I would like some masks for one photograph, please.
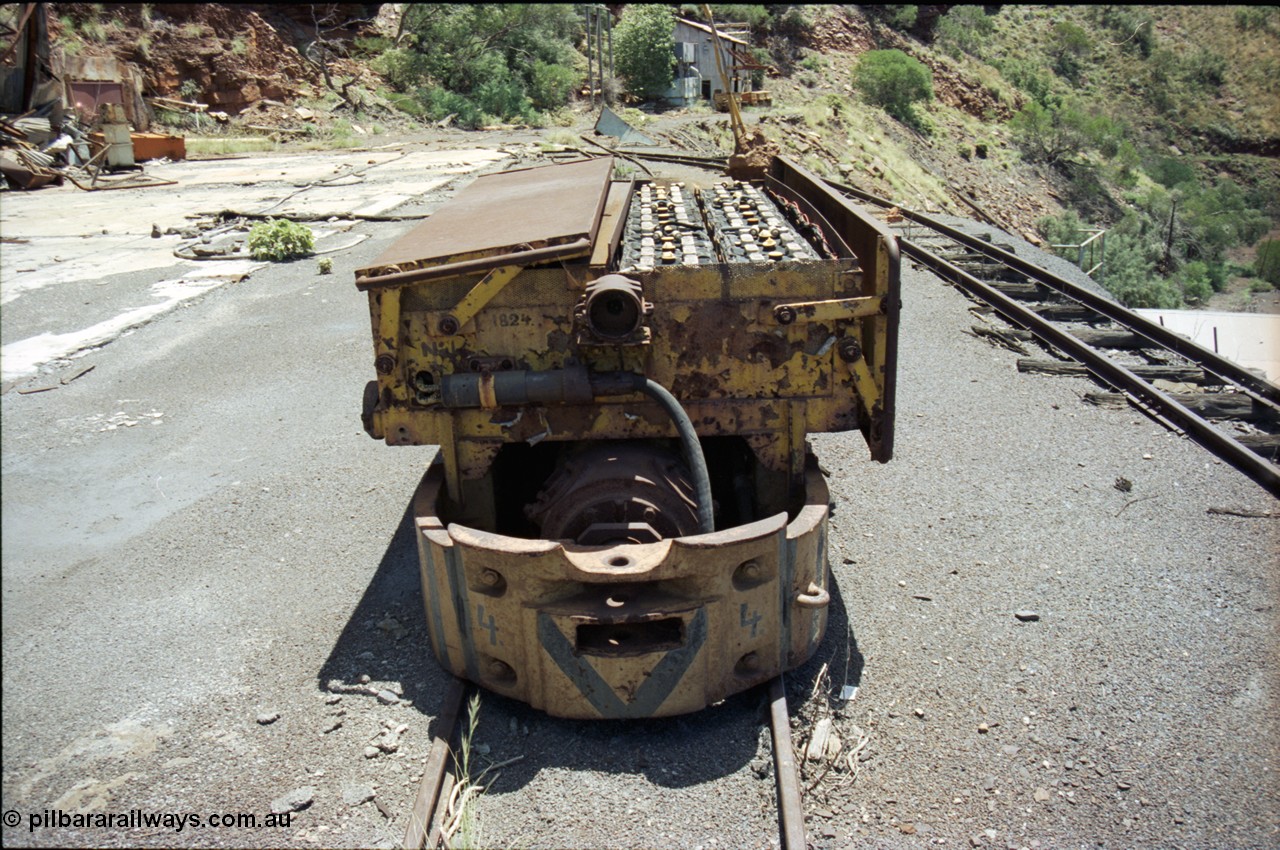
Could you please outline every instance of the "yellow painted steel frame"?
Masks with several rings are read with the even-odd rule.
[[[645,544],[592,547],[557,541],[513,538],[445,522],[439,514],[445,475],[441,464],[432,464],[414,496],[414,515],[424,601],[432,649],[444,669],[557,716],[571,718],[644,718],[694,712],[803,663],[814,653],[825,631],[830,596],[827,551],[828,488],[810,457],[804,507],[789,521],[785,513],[727,530]]]
[[[602,271],[612,226],[582,255],[414,282],[367,285],[379,382],[366,411],[369,433],[394,445],[438,445],[441,451],[416,492],[414,511],[425,607],[433,651],[446,670],[565,718],[648,717],[693,712],[802,663],[812,655],[827,626],[827,489],[806,446],[807,433],[861,429],[876,461],[891,457],[899,282],[896,240],[885,229],[822,188],[816,177],[779,157],[769,178],[808,206],[805,215],[820,227],[831,244],[847,244],[856,255],[818,261],[668,267],[632,273],[652,307],[642,345],[601,344],[586,337],[573,314],[586,284]],[[646,375],[678,397],[700,437],[742,437],[755,455],[758,520],[709,534],[602,547],[497,534],[492,466],[503,445],[670,438],[675,429],[659,406],[640,395],[611,397],[588,404],[542,404],[492,410],[443,408],[437,393],[445,375],[510,370],[544,371],[582,365],[594,372],[626,371]]]
[[[766,271],[722,265],[677,267],[633,274],[656,307],[647,321],[654,342],[644,346],[582,345],[576,342],[572,305],[588,271],[582,265],[523,270],[456,334],[440,334],[437,319],[454,304],[451,289],[473,291],[473,278],[369,291],[378,330],[378,351],[390,368],[380,374],[380,404],[373,413],[374,431],[391,444],[440,445],[444,450],[452,496],[459,496],[454,474],[465,480],[482,478],[501,444],[543,439],[634,439],[672,436],[670,421],[655,404],[639,398],[619,398],[586,405],[544,405],[498,417],[493,411],[445,409],[417,397],[410,386],[415,375],[477,370],[468,361],[508,362],[513,369],[554,370],[577,361],[596,371],[626,370],[646,374],[681,398],[700,436],[743,435],[766,468],[800,479],[804,466],[804,435],[862,427],[878,408],[882,371],[870,372],[866,355],[880,355],[885,293],[858,295],[880,276],[868,277],[854,260],[830,260],[816,263],[777,263]],[[841,341],[848,337],[875,347],[855,358],[841,357]],[[795,308],[796,319],[784,324],[774,314],[781,307]]]

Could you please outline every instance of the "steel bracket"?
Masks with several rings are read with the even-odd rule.
[[[457,334],[469,322],[515,277],[524,269],[522,265],[507,265],[493,269],[483,276],[452,309],[446,313],[434,316],[428,323],[428,333],[449,336]]]
[[[868,296],[855,298],[791,303],[778,305],[772,309],[772,317],[778,324],[787,325],[799,321],[827,321],[858,318],[877,315],[882,311],[882,296]]]

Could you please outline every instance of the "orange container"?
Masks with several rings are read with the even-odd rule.
[[[167,158],[171,160],[185,160],[185,137],[154,133],[131,133],[135,161],[142,161],[154,159]]]

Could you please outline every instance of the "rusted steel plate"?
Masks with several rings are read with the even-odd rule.
[[[587,546],[561,541],[510,537],[444,522],[438,514],[444,480],[441,464],[432,465],[415,495],[414,508],[429,638],[437,659],[448,671],[558,716],[576,718],[641,718],[691,713],[803,663],[818,647],[827,625],[827,522],[829,493],[816,467],[806,476],[806,505],[789,521],[785,513],[710,534],[665,539],[654,543]]]
[[[517,263],[519,251],[594,238],[614,167],[611,157],[487,175],[478,178],[433,215],[390,246],[362,275],[380,268],[408,266],[418,268],[463,257],[496,254],[513,254]]]

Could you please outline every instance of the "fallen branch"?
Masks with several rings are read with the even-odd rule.
[[[1126,509],[1133,504],[1144,501],[1159,498],[1158,494],[1157,495],[1147,496],[1131,500],[1124,505],[1114,516],[1117,517]]]
[[[1210,507],[1205,512],[1212,515],[1225,515],[1249,518],[1280,518],[1280,514],[1274,513],[1270,511],[1254,511],[1221,507]]]

